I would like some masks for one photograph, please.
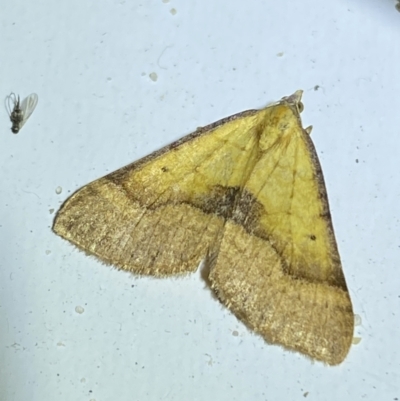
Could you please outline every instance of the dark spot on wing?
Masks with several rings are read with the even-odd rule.
[[[240,187],[225,187],[220,185],[216,185],[212,187],[210,192],[206,194],[203,194],[193,199],[192,205],[199,208],[204,212],[210,214],[215,214],[226,219],[231,218],[236,203],[236,199],[240,191]]]

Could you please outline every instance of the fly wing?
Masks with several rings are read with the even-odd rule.
[[[36,93],[32,93],[22,101],[21,105],[21,109],[23,113],[23,119],[20,125],[20,129],[22,127],[31,115],[36,107],[36,106],[38,102],[38,96]]]
[[[17,108],[19,103],[18,98],[14,93],[12,93],[6,97],[5,100],[5,107],[9,116],[11,117],[12,112]]]

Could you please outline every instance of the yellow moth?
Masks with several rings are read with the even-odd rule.
[[[311,130],[302,128],[300,116],[302,91],[297,92],[263,109],[242,112],[205,127],[142,159],[83,187],[68,199],[57,214],[53,228],[56,233],[85,251],[118,268],[137,274],[164,277],[196,271],[201,260],[205,259],[212,289],[223,304],[250,328],[270,343],[280,345],[331,365],[339,364],[346,356],[352,343],[354,317],[333,230],[322,172],[315,149],[309,135]]]

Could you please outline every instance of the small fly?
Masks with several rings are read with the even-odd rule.
[[[38,98],[37,94],[33,93],[20,102],[20,97],[12,93],[6,97],[6,108],[12,123],[12,127],[11,129],[13,133],[17,134],[31,115],[33,112],[38,102]]]

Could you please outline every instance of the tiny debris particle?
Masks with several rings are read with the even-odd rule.
[[[169,0],[162,0],[164,4],[165,3],[169,3]]]
[[[50,211],[49,212],[50,214],[54,213],[54,210],[56,209],[52,208],[48,210]]]
[[[236,337],[240,334],[237,332],[239,331],[235,330],[233,332],[232,330],[232,335]]]
[[[172,8],[170,11],[170,12],[172,15],[176,15],[177,11],[175,8]]]
[[[211,355],[207,354],[205,354],[209,359],[209,361],[207,362],[209,366],[212,366],[213,364],[213,360]]]
[[[315,92],[316,91],[321,87],[319,85],[315,85],[314,88]]]
[[[359,163],[359,160],[357,159],[355,159],[356,163]]]
[[[284,54],[284,52],[280,52],[276,54],[278,57],[282,57]]]
[[[358,345],[361,341],[361,337],[353,337],[352,344],[354,345]]]
[[[306,398],[308,396],[309,392],[308,391],[304,393],[303,396],[304,397]]]
[[[80,306],[76,306],[75,311],[76,313],[81,314],[84,312],[84,308]]]
[[[62,187],[58,186],[55,191],[57,195],[58,194],[61,194],[62,190]]]
[[[156,82],[158,78],[157,74],[154,72],[153,72],[149,74],[150,79],[154,82]]]
[[[47,250],[45,251],[46,255],[48,255],[52,252],[49,250]]]

